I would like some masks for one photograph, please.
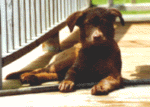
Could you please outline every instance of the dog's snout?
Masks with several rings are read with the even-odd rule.
[[[101,31],[97,30],[93,33],[94,42],[96,40],[100,41],[98,40],[106,40],[106,39]]]
[[[93,37],[99,37],[103,36],[103,33],[101,31],[97,30],[96,29],[93,33]]]
[[[102,38],[103,36],[103,34],[101,33],[99,34],[97,34],[93,35],[93,38]]]

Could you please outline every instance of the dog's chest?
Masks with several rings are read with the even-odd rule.
[[[93,46],[93,47],[81,50],[82,56],[83,57],[85,57],[83,58],[87,61],[85,62],[91,63],[89,62],[93,63],[91,62],[95,63],[99,61],[101,61],[105,60],[111,56],[114,52],[114,50],[112,48],[108,47],[100,47],[96,46],[98,47],[94,46],[96,47]]]
[[[106,48],[100,47],[94,47],[93,49],[93,47],[89,49],[85,49],[81,50],[82,52],[81,59],[85,61],[82,62],[84,63],[82,67],[82,70],[89,70],[91,72],[99,71],[107,68],[110,63],[112,63],[110,59],[111,59],[113,54],[114,54],[113,50],[108,47],[107,48],[105,47]]]
[[[111,68],[114,64],[113,58],[112,56],[116,53],[111,50],[113,49],[105,48],[101,48],[95,47],[97,48],[85,49],[80,50],[80,60],[78,64],[77,68],[79,72],[78,73],[78,79],[79,77],[82,81],[84,76],[84,80],[87,81],[89,80],[89,78],[93,80],[94,81],[100,80],[99,79],[104,77],[110,72]]]

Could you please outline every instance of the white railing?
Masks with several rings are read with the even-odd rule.
[[[3,62],[3,66],[7,64],[8,61],[4,61],[8,56],[24,47],[43,36],[44,34],[56,26],[60,24],[72,13],[78,10],[80,10],[89,7],[90,3],[90,0],[1,0],[1,11],[2,11],[1,15],[2,41],[1,39],[2,45],[2,52]],[[17,57],[15,55],[10,58],[14,57],[13,59],[14,61]],[[9,62],[11,62],[10,59]],[[59,30],[62,28],[58,29]]]
[[[90,6],[90,0],[2,0],[0,1],[1,11],[1,21],[0,44],[1,42],[0,49],[0,54],[2,58],[0,61],[1,66],[4,66],[10,63],[36,47],[47,39],[51,36],[57,34],[65,25],[66,27],[65,19],[73,12],[87,8]],[[0,80],[2,79],[1,77],[2,73],[0,70]],[[1,62],[2,59],[2,64]],[[1,85],[1,80],[0,83]]]

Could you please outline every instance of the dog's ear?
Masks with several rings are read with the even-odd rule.
[[[112,8],[111,10],[110,8],[111,15],[112,13],[115,17],[119,17],[122,25],[124,26],[125,24],[124,20],[120,11],[116,9]]]
[[[80,23],[79,18],[81,18],[83,16],[83,12],[79,11],[77,12],[76,12],[71,15],[67,18],[67,24],[70,30],[70,32],[72,32],[75,25],[77,25],[77,22]]]

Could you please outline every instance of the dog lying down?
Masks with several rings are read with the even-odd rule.
[[[113,25],[115,21],[116,17],[119,17],[122,25],[124,25],[124,21],[121,14],[118,10],[114,9],[96,8],[91,8],[83,11],[79,11],[74,13],[68,17],[66,21],[69,28],[71,32],[76,24],[80,29],[80,42],[72,47],[57,54],[53,56],[50,62],[46,67],[22,72],[17,72],[7,75],[6,79],[15,79],[20,78],[22,83],[30,83],[30,85],[37,85],[42,83],[48,81],[60,80],[61,81],[58,88],[62,92],[68,92],[73,91],[75,86],[79,83],[98,82],[97,84],[93,86],[91,90],[91,94],[95,95],[100,94],[108,94],[109,92],[119,88],[124,84],[139,84],[150,83],[146,80],[136,81],[124,80],[121,76],[121,66],[122,64],[121,59],[120,50],[117,44],[114,39],[115,30]]]

